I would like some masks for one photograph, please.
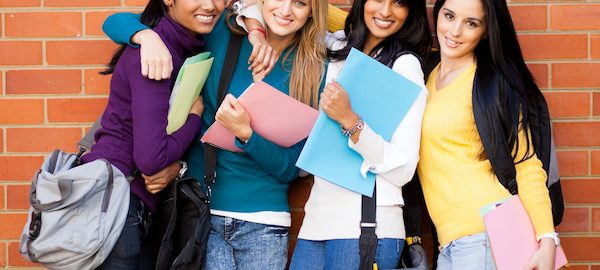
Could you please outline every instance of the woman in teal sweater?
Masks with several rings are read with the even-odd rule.
[[[245,152],[239,153],[222,150],[217,151],[216,183],[212,187],[211,210],[213,227],[209,236],[207,258],[207,269],[284,269],[287,258],[288,232],[291,222],[287,198],[288,185],[299,173],[295,165],[304,142],[285,148],[270,142],[251,129],[249,116],[236,99],[253,80],[261,79],[283,92],[316,108],[318,94],[323,85],[326,51],[323,40],[325,35],[327,2],[318,0],[264,0],[261,10],[267,26],[266,32],[267,42],[280,54],[276,56],[277,61],[268,75],[263,72],[254,73],[248,69],[247,61],[253,50],[247,38],[244,38],[226,98],[218,109],[216,95],[227,48],[231,34],[223,18],[206,38],[205,49],[211,51],[215,59],[203,91],[205,110],[202,118],[203,126],[202,133],[216,120],[236,135],[235,144]],[[188,150],[187,160],[190,174],[198,179],[204,179],[204,146],[195,141]],[[122,14],[109,17],[104,28],[118,32],[122,25],[135,25],[140,23],[132,15]],[[116,41],[126,43],[134,32],[120,32]]]

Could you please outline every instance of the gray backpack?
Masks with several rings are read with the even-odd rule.
[[[45,160],[41,169],[33,178],[30,191],[30,207],[28,220],[24,228],[20,243],[20,253],[28,260],[41,264],[50,269],[92,269],[97,267],[107,258],[119,237],[125,223],[129,201],[129,183],[122,172],[105,160],[100,159],[75,167],[77,156],[56,149],[50,157]]]

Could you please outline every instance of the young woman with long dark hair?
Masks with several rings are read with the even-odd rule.
[[[426,102],[426,92],[420,60],[429,51],[431,37],[428,29],[425,0],[355,0],[346,22],[344,31],[339,31],[327,37],[330,60],[327,75],[327,85],[320,98],[320,108],[347,131],[359,126],[348,139],[348,146],[359,154],[364,160],[361,171],[376,173],[377,211],[377,228],[378,244],[376,258],[379,268],[385,269],[398,267],[405,236],[402,207],[404,203],[401,188],[412,179],[418,159],[421,122]],[[359,243],[361,216],[361,194],[343,188],[315,176],[310,196],[305,206],[305,216],[298,237],[290,268],[295,269],[359,269]],[[399,125],[390,141],[386,141],[354,112],[346,91],[335,80],[352,48],[357,48],[422,87],[421,92],[404,119]],[[377,89],[363,89],[363,91],[377,91]]]
[[[495,269],[479,208],[510,196],[509,191],[499,182],[488,158],[495,152],[489,147],[484,148],[483,137],[489,140],[493,148],[507,147],[506,151],[511,151],[516,171],[516,181],[519,195],[532,221],[538,238],[542,244],[529,263],[527,269],[553,269],[556,236],[554,232],[550,201],[546,184],[547,176],[538,154],[540,136],[550,136],[549,125],[539,125],[539,120],[548,124],[549,118],[539,118],[541,110],[547,112],[547,108],[536,106],[536,100],[544,99],[524,61],[506,2],[502,0],[437,0],[434,7],[434,18],[437,36],[440,46],[441,62],[431,73],[427,83],[429,98],[423,121],[421,144],[421,159],[417,168],[428,210],[437,230],[441,252],[438,258],[438,269]],[[482,129],[481,122],[489,123],[490,129]]]
[[[200,132],[202,115],[204,107],[201,99],[196,100],[184,125],[178,130],[170,135],[166,132],[169,98],[175,79],[156,81],[141,76],[139,49],[123,46],[114,55],[105,74],[112,74],[108,104],[101,118],[102,128],[95,133],[96,142],[89,153],[81,157],[84,163],[102,158],[107,160],[118,168],[122,174],[135,176],[131,186],[130,204],[126,223],[115,246],[108,257],[98,269],[141,269],[155,256],[142,252],[145,242],[149,239],[148,226],[151,222],[151,214],[156,208],[157,199],[154,194],[165,187],[164,183],[145,182],[141,175],[133,173],[137,170],[146,175],[152,175],[181,158],[187,147]],[[212,32],[228,0],[206,0],[201,4],[194,0],[150,0],[141,16],[142,23],[151,28],[166,41],[166,47],[172,51],[173,73],[177,73],[186,58],[200,52],[204,42],[197,35]],[[203,20],[198,20],[198,16],[202,16]]]

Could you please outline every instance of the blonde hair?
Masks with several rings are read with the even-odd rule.
[[[311,16],[306,23],[296,34],[295,38],[288,47],[288,52],[283,56],[282,64],[288,62],[288,58],[295,48],[296,53],[292,63],[292,67],[289,86],[289,95],[295,99],[300,101],[314,108],[318,108],[318,96],[321,83],[324,78],[325,68],[325,61],[327,54],[325,43],[325,34],[327,30],[327,1],[323,0],[310,0],[311,7],[312,11]]]

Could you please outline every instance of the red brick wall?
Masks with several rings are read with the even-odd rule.
[[[107,15],[123,10],[139,10],[146,0],[0,0],[0,268],[33,267],[18,255],[18,238],[26,218],[29,180],[41,163],[45,154],[57,147],[74,151],[74,145],[103,109],[106,102],[109,78],[96,74],[110,58],[116,46],[107,41],[99,27]],[[563,224],[559,227],[566,252],[576,270],[600,270],[600,135],[600,27],[600,0],[511,0],[510,6],[524,52],[531,69],[547,97],[553,118],[561,173],[567,208]],[[293,209],[293,233],[301,222],[303,204],[311,183],[306,180],[294,184],[290,201]],[[348,8],[352,0],[329,0],[335,4]]]

